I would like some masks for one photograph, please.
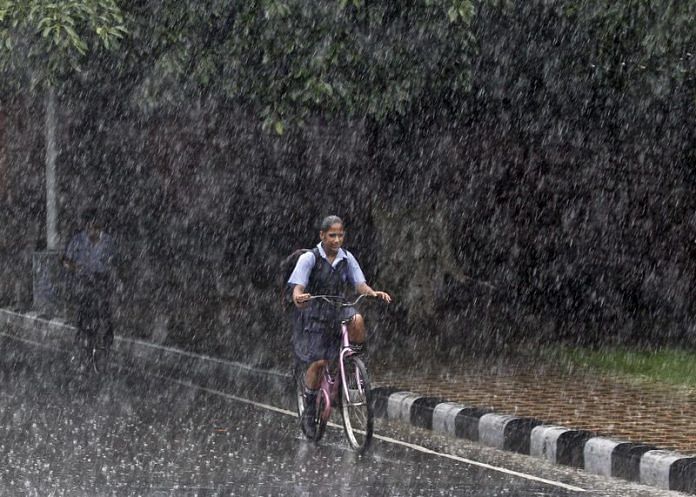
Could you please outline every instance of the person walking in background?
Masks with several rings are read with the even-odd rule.
[[[115,285],[115,261],[116,251],[112,237],[103,230],[103,224],[96,209],[87,209],[82,214],[83,228],[69,241],[62,259],[62,264],[72,276],[72,304],[76,307],[77,317],[76,321],[77,333],[75,338],[78,342],[86,337],[86,334],[99,333],[104,345],[109,347],[113,340],[113,328],[110,301]]]

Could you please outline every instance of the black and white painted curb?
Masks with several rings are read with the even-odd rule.
[[[377,416],[404,421],[412,425],[455,437],[476,441],[486,446],[530,455],[552,463],[576,467],[597,475],[616,477],[667,490],[673,490],[696,494],[696,458],[644,444],[610,440],[585,431],[545,424],[539,420],[495,413],[485,409],[448,402],[442,399],[427,397],[410,392],[396,391],[391,387],[373,389],[376,398],[375,409]]]
[[[489,447],[525,454],[556,464],[571,466],[599,475],[620,478],[663,489],[696,494],[696,458],[644,444],[606,439],[586,431],[545,424],[540,420],[496,413],[480,407],[462,405],[389,387],[373,388],[375,415],[454,437],[478,442]],[[291,376],[284,372],[257,368],[242,363],[223,360],[135,339],[116,336],[113,351],[123,363],[131,367],[147,369],[161,375],[176,377],[209,387],[245,392],[261,400],[280,403],[284,407],[292,409],[294,399],[286,394],[292,389]],[[60,319],[44,319],[32,313],[24,314],[0,308],[0,325],[9,325],[14,331],[7,332],[18,338],[37,342],[58,344],[58,348],[69,349],[75,329]]]

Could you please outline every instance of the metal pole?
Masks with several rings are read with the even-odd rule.
[[[49,87],[46,99],[46,178],[46,208],[47,250],[57,250],[59,243],[57,227],[56,157],[57,159],[56,140],[55,89],[53,87]]]

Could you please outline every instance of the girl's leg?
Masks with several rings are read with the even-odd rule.
[[[351,344],[364,344],[366,337],[366,332],[364,320],[361,314],[355,314],[352,319],[348,325],[349,340]]]
[[[305,385],[308,389],[315,390],[319,388],[321,383],[321,373],[324,367],[328,364],[328,360],[320,360],[314,362],[310,364],[307,370],[305,377]]]

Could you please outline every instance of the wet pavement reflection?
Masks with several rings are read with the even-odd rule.
[[[349,450],[341,431],[330,428],[318,447],[302,439],[294,417],[234,401],[205,391],[112,367],[108,379],[78,376],[70,366],[67,355],[0,338],[3,354],[0,378],[3,386],[0,398],[0,482],[4,495],[37,496],[131,496],[315,495],[436,496],[502,496],[577,495],[573,491],[422,453],[397,445],[376,441],[370,453],[361,458]]]

